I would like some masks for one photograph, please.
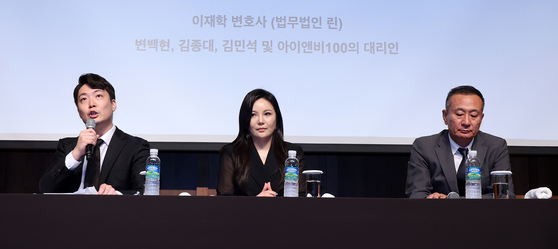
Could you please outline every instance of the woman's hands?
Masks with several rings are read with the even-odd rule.
[[[260,194],[256,195],[259,197],[276,197],[277,195],[277,193],[276,192],[272,190],[270,182],[266,182],[268,183],[265,183],[263,188]]]

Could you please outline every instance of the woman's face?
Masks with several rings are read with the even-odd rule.
[[[255,102],[253,106],[250,124],[250,132],[254,140],[255,139],[271,139],[273,133],[276,127],[276,114],[274,109],[271,103],[267,99],[260,98]]]

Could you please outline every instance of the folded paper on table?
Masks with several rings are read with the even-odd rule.
[[[58,195],[63,194],[72,195],[76,194],[77,195],[97,195],[98,192],[97,191],[95,188],[96,187],[87,187],[89,188],[82,189],[75,192],[69,193],[43,193],[46,194],[54,194]]]

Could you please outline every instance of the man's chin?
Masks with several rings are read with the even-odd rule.
[[[464,134],[459,133],[455,135],[453,135],[451,136],[453,140],[457,143],[466,142],[470,142],[474,137],[472,133]]]
[[[465,134],[458,134],[458,136],[457,137],[461,139],[472,139],[474,137],[473,133],[469,133]]]

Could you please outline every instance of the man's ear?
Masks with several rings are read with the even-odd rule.
[[[113,99],[111,100],[112,108],[113,113],[115,111],[117,107],[115,99]]]

